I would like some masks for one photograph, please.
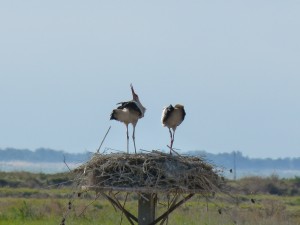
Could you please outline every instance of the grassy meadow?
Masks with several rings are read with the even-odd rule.
[[[121,224],[121,220],[124,225],[130,224],[122,214],[121,212],[116,210],[107,200],[102,197],[97,198],[95,193],[91,192],[85,193],[79,196],[76,190],[67,185],[57,186],[53,185],[53,180],[58,181],[65,182],[64,174],[47,176],[47,175],[25,173],[27,180],[21,180],[22,174],[8,174],[0,174],[0,184],[6,183],[0,187],[0,225],[57,225],[61,224],[62,219],[66,218],[65,225],[92,225],[97,224],[112,225]],[[173,225],[232,225],[236,224],[241,225],[300,225],[300,196],[298,190],[300,186],[299,178],[286,180],[275,177],[263,178],[253,177],[229,182],[231,196],[227,195],[217,195],[213,197],[206,197],[196,196],[169,215],[168,224]],[[130,194],[126,202],[126,208],[135,215],[137,214],[137,195]],[[167,204],[167,200],[163,196],[159,196],[157,208],[157,215],[162,214],[166,210]],[[117,197],[123,205],[126,196],[120,192]],[[35,177],[35,182],[29,178],[30,176]],[[14,187],[9,186],[11,181]],[[40,182],[41,186],[36,185]]]

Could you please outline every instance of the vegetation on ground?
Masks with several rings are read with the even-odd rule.
[[[68,174],[55,174],[51,175],[43,174],[32,174],[20,172],[21,173],[0,173],[0,180],[7,182],[0,185],[0,225],[35,225],[39,224],[48,225],[59,225],[66,214],[67,214],[65,225],[84,225],[103,224],[108,225],[119,224],[122,218],[122,225],[128,225],[126,218],[110,204],[107,200],[102,197],[97,198],[94,192],[85,193],[79,196],[77,192],[73,190],[71,183],[66,182],[72,179]],[[300,178],[296,177],[292,179],[280,179],[275,175],[267,178],[255,177],[244,178],[236,181],[228,181],[229,188],[231,196],[225,195],[209,196],[205,197],[197,196],[190,200],[169,216],[168,224],[177,225],[231,225],[235,224],[244,225],[300,225],[300,199],[299,195],[300,183]],[[137,205],[136,196],[130,195],[125,204],[131,213],[137,215]],[[165,211],[168,199],[160,198],[157,208],[158,215]],[[123,204],[126,199],[121,192],[118,197]],[[62,182],[64,185],[54,185]]]
[[[44,188],[48,186],[60,184],[63,185],[68,186],[72,184],[72,179],[73,177],[71,173],[64,173],[50,174],[40,173],[20,172],[0,172],[0,187],[9,187],[18,188],[22,187],[35,188]]]

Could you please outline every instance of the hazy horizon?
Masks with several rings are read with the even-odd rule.
[[[251,176],[278,176],[284,178],[291,178],[299,176],[300,172],[299,161],[300,161],[300,157],[294,158],[279,158],[275,159],[265,158],[251,158],[244,155],[240,152],[222,153],[215,154],[201,151],[190,151],[183,153],[192,156],[198,156],[207,162],[210,163],[220,170],[225,177],[233,179],[235,175],[238,179],[239,178]],[[51,149],[37,149],[34,151],[27,149],[0,149],[0,170],[6,172],[19,171],[23,171],[43,173],[55,173],[67,171],[71,168],[74,169],[86,162],[92,156],[91,152],[77,153],[71,153],[59,151]],[[229,170],[236,167],[236,173],[234,174]],[[113,153],[118,153],[120,152],[113,151]],[[107,151],[108,155],[111,152]],[[235,167],[234,162],[236,162]]]
[[[36,149],[42,147],[77,153],[97,150],[108,127],[113,126],[102,147],[126,150],[126,130],[123,124],[108,119],[117,102],[131,100],[130,86],[131,82],[147,110],[144,118],[138,122],[136,130],[137,149],[166,149],[169,142],[169,131],[161,125],[160,119],[163,106],[179,103],[184,104],[187,113],[186,118],[176,131],[174,147],[183,150],[203,150],[213,153],[240,151],[245,155],[254,158],[299,157],[300,147],[300,63],[300,30],[300,1],[253,1],[249,2],[233,1],[193,1],[183,2],[165,1],[137,2],[133,1],[119,2],[94,1],[84,2],[76,0],[43,2],[35,0],[25,1],[15,0],[0,3],[0,79],[0,103],[1,107],[0,128],[0,149],[5,147]],[[134,152],[131,140],[130,151]]]

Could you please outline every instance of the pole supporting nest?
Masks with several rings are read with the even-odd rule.
[[[155,213],[156,209],[157,195],[155,194],[145,193],[141,193],[143,194],[140,194],[138,202],[138,225],[149,225],[149,224],[154,222],[155,220]]]

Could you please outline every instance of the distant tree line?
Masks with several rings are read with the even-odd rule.
[[[26,149],[5,148],[7,149],[0,149],[0,161],[16,161],[37,162],[64,162],[65,159],[68,162],[81,162],[86,161],[89,157],[91,153],[86,152],[84,153],[78,153],[76,154],[72,153],[68,153],[61,151],[51,150],[53,149],[40,148],[33,151]]]
[[[203,157],[207,160],[211,161],[214,164],[218,166],[222,166],[226,168],[233,168],[235,162],[237,170],[238,169],[246,170],[250,169],[265,170],[269,169],[284,170],[300,170],[300,157],[296,158],[280,158],[276,159],[266,158],[250,158],[246,156],[243,156],[242,152],[239,151],[228,153],[211,154],[204,151],[190,151],[189,154]]]
[[[246,156],[243,156],[242,152],[238,151],[229,153],[224,153],[214,154],[203,151],[190,151],[184,154],[203,157],[206,160],[217,166],[220,166],[226,168],[234,168],[234,161],[237,169],[252,169],[263,170],[267,169],[286,170],[300,170],[300,157],[296,158],[280,158],[276,159],[266,158],[250,158]],[[74,162],[78,163],[83,162],[89,159],[92,153],[88,152],[80,153],[67,153],[67,152],[44,148],[40,148],[33,151],[26,149],[5,148],[7,149],[0,149],[0,161],[15,161],[38,162],[64,162],[64,158],[68,162]]]

